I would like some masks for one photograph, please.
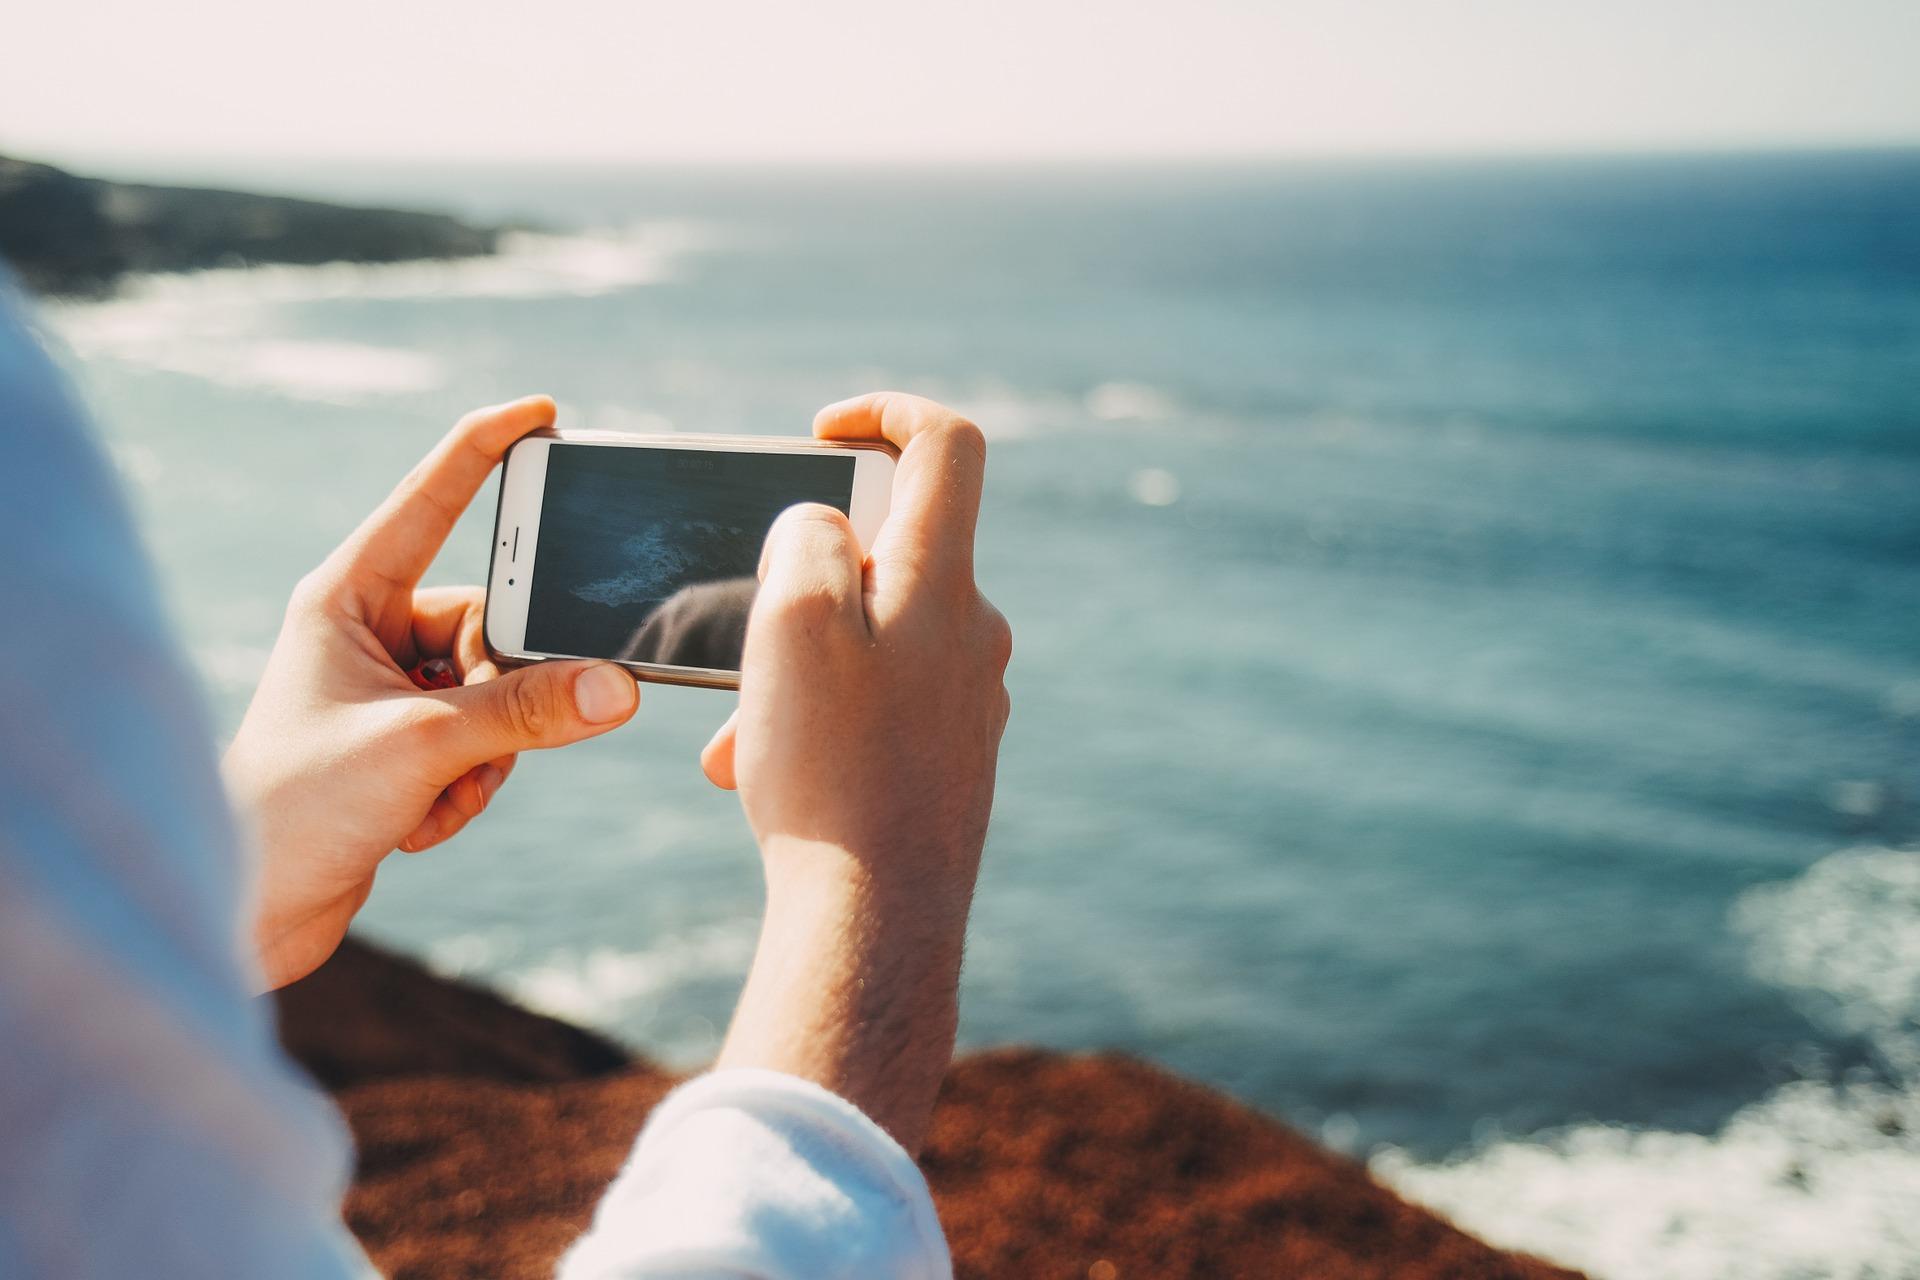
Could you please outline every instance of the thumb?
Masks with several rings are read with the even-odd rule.
[[[506,673],[496,678],[430,695],[453,712],[443,722],[444,748],[453,758],[446,762],[466,767],[524,750],[557,747],[598,735],[628,720],[637,709],[640,689],[632,676],[612,663],[546,662]]]

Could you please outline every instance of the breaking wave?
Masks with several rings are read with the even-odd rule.
[[[617,1029],[630,1039],[644,1038],[649,1056],[673,1065],[691,1066],[712,1058],[721,1029],[701,1017],[676,1020],[661,1017],[662,1006],[682,987],[705,980],[735,982],[744,976],[755,947],[759,923],[752,917],[720,922],[674,936],[639,951],[608,947],[557,951],[531,963],[523,963],[514,934],[464,934],[428,947],[429,966],[451,976],[481,975],[527,1007],[587,1026]]]
[[[373,264],[267,265],[133,276],[107,301],[53,303],[45,309],[54,330],[81,360],[106,360],[304,400],[341,404],[439,390],[450,381],[445,361],[432,352],[276,332],[276,309],[292,305],[365,300],[590,297],[648,285],[670,278],[683,255],[713,246],[714,237],[690,223],[644,223],[624,231],[571,235],[503,234],[498,254],[476,258]]]
[[[1392,1149],[1375,1157],[1372,1169],[1384,1182],[1496,1244],[1531,1252],[1614,1280],[1909,1280],[1920,1274],[1920,1006],[1920,852],[1860,848],[1832,854],[1794,881],[1752,889],[1736,902],[1730,922],[1749,942],[1754,973],[1795,993],[1817,1019],[1868,1042],[1881,1069],[1840,1079],[1796,1081],[1738,1112],[1714,1135],[1584,1125],[1529,1140],[1499,1141],[1453,1161],[1426,1165]]]

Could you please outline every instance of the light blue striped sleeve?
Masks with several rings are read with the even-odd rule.
[[[247,873],[216,773],[211,734],[194,684],[172,642],[117,487],[7,282],[0,277],[0,610],[6,641],[0,668],[0,1274],[6,1277],[343,1280],[371,1270],[339,1218],[350,1149],[339,1117],[279,1053],[268,1004],[255,998],[239,931]]]

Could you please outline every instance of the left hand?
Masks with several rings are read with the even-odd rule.
[[[603,733],[630,718],[638,706],[638,687],[626,671],[605,662],[547,662],[503,674],[492,662],[481,639],[485,595],[479,586],[423,589],[416,586],[467,505],[513,441],[554,421],[555,405],[543,396],[471,413],[404,479],[384,504],[295,589],[266,670],[222,767],[229,789],[263,854],[254,936],[271,987],[304,976],[331,955],[371,889],[378,864],[395,848],[418,853],[456,834],[490,802],[521,750],[559,746]],[[406,674],[417,662],[448,657],[463,686],[425,693]]]

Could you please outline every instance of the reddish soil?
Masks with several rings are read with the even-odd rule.
[[[1372,1182],[1363,1168],[1224,1096],[1119,1055],[1077,1056],[1016,1048],[963,1057],[947,1079],[923,1163],[962,1277],[1085,1280],[1270,1277],[1321,1280],[1563,1280],[1576,1274],[1490,1248]],[[390,1280],[516,1280],[548,1277],[559,1253],[580,1233],[647,1113],[676,1080],[598,1036],[516,1007],[478,987],[432,977],[411,962],[350,941],[328,966],[280,995],[283,1040],[337,1098],[359,1142],[359,1169],[347,1206],[347,1220]]]

